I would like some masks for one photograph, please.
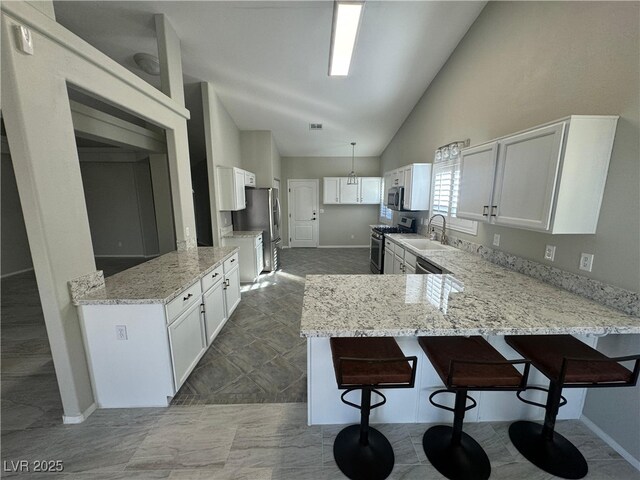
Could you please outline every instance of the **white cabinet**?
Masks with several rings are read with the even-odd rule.
[[[339,194],[340,182],[340,177],[323,177],[323,204],[339,204],[340,202]]]
[[[385,191],[392,187],[404,186],[404,195],[402,209],[407,210],[420,211],[429,210],[432,165],[425,163],[414,163],[386,173],[384,174],[385,182]],[[386,203],[386,191],[384,197],[385,205]]]
[[[415,274],[416,270],[415,266],[405,263],[405,273],[408,274]]]
[[[457,217],[556,234],[594,234],[596,230],[618,116],[572,116],[555,122],[502,138],[488,144],[462,150],[460,194]]]
[[[205,328],[207,345],[210,345],[224,325],[228,318],[226,310],[225,294],[224,287],[226,285],[221,276],[218,281],[208,290],[203,294],[203,301],[205,321]]]
[[[218,206],[220,211],[238,211],[246,208],[245,186],[255,186],[255,174],[236,167],[217,167],[217,171],[218,183],[217,187],[218,197]]]
[[[354,184],[348,184],[349,179],[345,177],[340,178],[339,194],[340,204],[356,204],[360,203],[360,195],[361,179],[358,179],[358,183]]]
[[[381,200],[381,182],[383,180],[379,177],[358,177],[358,184],[348,185],[348,177],[323,177],[323,204],[379,204]]]
[[[387,248],[385,248],[384,262],[383,273],[386,274],[390,274],[394,273],[394,254],[393,249]]]
[[[176,386],[176,391],[180,388],[199,360],[207,345],[201,319],[201,305],[197,303],[192,306],[180,317],[168,326],[168,330],[171,349],[171,355],[173,367],[174,382]]]
[[[478,221],[485,221],[490,214],[493,181],[496,167],[498,146],[497,141],[464,150],[461,153],[461,173],[456,216]]]
[[[393,259],[394,257],[393,264],[393,273],[396,274],[401,274],[405,273],[404,270],[404,265],[403,258],[397,254],[394,254]]]
[[[228,246],[234,246],[239,247],[238,261],[240,270],[239,277],[241,282],[250,283],[255,282],[262,271],[264,267],[263,262],[263,248],[262,235],[243,237],[237,236],[223,237],[223,245]]]
[[[225,272],[225,286],[223,287],[225,295],[225,300],[227,317],[230,317],[240,302],[241,298],[240,284],[239,271],[239,267],[236,267],[229,272]]]

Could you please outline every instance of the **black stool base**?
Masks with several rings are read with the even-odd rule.
[[[376,429],[369,427],[368,432],[368,445],[360,445],[360,425],[352,425],[342,430],[335,439],[333,448],[334,458],[341,471],[349,478],[353,480],[383,480],[387,478],[393,469],[395,459],[392,447],[386,437]]]
[[[452,444],[452,438],[453,428],[449,426],[433,426],[426,431],[423,437],[423,448],[431,464],[444,476],[451,480],[485,480],[489,478],[491,471],[489,459],[480,445],[468,434],[461,432],[461,442],[456,445]]]
[[[588,468],[586,460],[580,452],[571,442],[561,435],[555,432],[550,440],[543,438],[542,433],[543,426],[537,423],[525,421],[519,421],[512,424],[509,429],[509,437],[516,448],[526,459],[541,469],[558,477],[569,479],[579,479],[587,476]]]

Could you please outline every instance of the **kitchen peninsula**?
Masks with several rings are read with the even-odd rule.
[[[86,353],[98,407],[107,408],[166,406],[179,389],[240,302],[238,247],[205,247],[181,252],[171,252],[107,278],[101,285],[75,297],[74,302],[79,308]]]
[[[372,411],[371,422],[402,423],[447,421],[447,414],[429,405],[427,400],[430,393],[442,387],[438,376],[418,345],[417,337],[424,335],[486,335],[490,343],[509,359],[519,357],[504,341],[503,336],[510,334],[573,334],[595,348],[598,335],[640,333],[640,318],[634,317],[513,271],[501,267],[461,250],[435,247],[431,250],[411,250],[452,274],[440,275],[307,275],[300,335],[308,338],[308,424],[348,423],[357,421],[359,412],[341,403],[333,371],[329,342],[329,337],[394,336],[405,354],[419,357],[415,389],[387,390],[388,404]],[[466,421],[491,421],[542,418],[543,411],[518,401],[514,395],[506,392],[472,392],[480,406],[467,413]],[[580,418],[585,394],[583,388],[564,391],[569,403],[560,410],[559,418]],[[548,383],[540,373],[533,369],[529,384],[542,385]],[[541,402],[545,396],[527,392],[527,397]]]

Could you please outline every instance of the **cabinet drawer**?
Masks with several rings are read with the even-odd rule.
[[[257,236],[255,240],[255,246],[257,247],[262,245],[263,243],[262,236]]]
[[[202,279],[202,292],[206,292],[210,287],[216,284],[222,280],[223,276],[223,265],[220,265],[210,272],[205,275]]]
[[[393,250],[394,248],[394,253],[402,258],[403,258],[405,250],[402,246],[398,244],[394,244]]]
[[[200,302],[202,292],[200,283],[199,281],[194,284],[179,294],[177,297],[167,304],[167,320],[169,324],[190,306],[196,302]]]
[[[416,263],[416,255],[413,254],[406,250],[404,259],[405,265],[409,265],[415,269]]]
[[[385,238],[385,247],[390,249],[393,250],[395,243],[390,240]]]
[[[234,254],[228,259],[224,261],[224,267],[223,269],[224,273],[227,273],[237,266],[239,262],[238,259],[238,254],[237,252]]]

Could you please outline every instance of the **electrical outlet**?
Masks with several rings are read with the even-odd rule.
[[[546,245],[544,256],[545,259],[553,262],[555,257],[556,246],[552,245]]]
[[[583,270],[591,273],[593,264],[594,254],[582,253],[581,255],[580,262],[579,266],[580,270]]]
[[[185,227],[185,236],[188,237],[190,236],[190,227],[186,226],[188,227]],[[226,222],[225,223],[226,225]]]
[[[493,242],[493,246],[499,246],[500,244],[500,234],[494,234]]]
[[[128,339],[127,334],[127,329],[125,325],[116,325],[116,339],[119,340],[126,340]]]
[[[29,55],[33,55],[34,51],[33,46],[33,39],[31,31],[27,27],[19,25],[21,26],[15,26],[18,43],[18,48],[24,53]]]

